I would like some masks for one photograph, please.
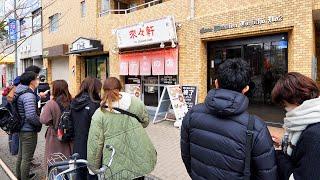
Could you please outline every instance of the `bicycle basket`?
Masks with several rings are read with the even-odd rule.
[[[113,174],[105,179],[110,180],[160,180],[160,178],[158,178],[152,175],[141,175],[140,173],[136,173],[129,170],[122,170],[118,172]]]
[[[60,173],[69,168],[68,167],[68,166],[57,167],[52,169],[49,168],[51,166],[55,163],[60,161],[64,161],[67,160],[66,156],[64,154],[60,153],[54,153],[50,155],[49,155],[47,163],[48,164],[48,180],[65,180],[69,179],[65,176],[59,177],[56,176]]]

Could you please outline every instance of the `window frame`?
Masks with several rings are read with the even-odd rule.
[[[55,14],[49,17],[49,24],[50,22],[49,26],[49,30],[51,33],[59,31],[58,30],[58,25],[59,27],[58,23],[59,19],[58,19],[60,14],[58,13]],[[53,26],[53,24],[54,22],[55,23],[54,25],[56,26]],[[56,20],[54,19],[55,17],[56,19]],[[53,29],[54,28],[56,29]]]
[[[42,22],[43,24],[42,19],[42,8],[40,8],[36,9],[36,10],[32,12],[32,32],[34,33],[38,32],[42,30]],[[35,29],[36,26],[34,26],[34,21],[35,17],[38,17],[36,16],[40,16],[40,24],[38,28],[39,29]]]
[[[86,17],[86,13],[87,9],[86,4],[86,0],[84,0],[80,2],[80,11],[82,19],[84,17]]]
[[[26,32],[26,28],[22,29],[21,22],[24,21],[23,25],[24,23],[25,25],[26,21],[25,18],[21,18],[20,20],[19,18],[19,32],[20,30],[19,35],[19,39],[21,39],[27,37],[25,30]],[[21,35],[24,34],[24,36]]]
[[[110,10],[111,8],[110,4],[110,0],[101,0],[101,5],[100,12],[105,12]],[[106,9],[104,9],[104,5],[105,7],[107,4],[108,8]],[[103,3],[106,2],[105,4]]]

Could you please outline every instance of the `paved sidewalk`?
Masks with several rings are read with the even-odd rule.
[[[157,150],[158,154],[158,160],[155,169],[151,174],[164,180],[186,180],[190,179],[184,167],[180,154],[180,140],[179,138],[180,134],[180,130],[173,127],[173,122],[163,122],[158,124],[150,124],[146,130],[155,146]],[[9,167],[14,172],[15,167],[16,157],[9,154],[8,145],[8,137],[4,132],[0,130],[0,157]],[[38,144],[36,149],[35,158],[37,162],[41,162],[42,164],[41,168],[37,169],[38,179],[45,179],[44,153],[44,137],[45,129],[44,127],[38,136]]]
[[[158,160],[155,169],[151,174],[156,176],[164,180],[186,180],[190,179],[186,171],[180,155],[180,130],[173,127],[173,123],[167,121],[156,124],[150,124],[146,130],[157,150],[158,154]],[[15,168],[16,157],[10,155],[8,149],[8,137],[4,132],[0,130],[0,157],[13,171]],[[35,156],[36,161],[42,163],[42,167],[35,172],[38,174],[38,179],[45,179],[45,167],[43,159],[44,159],[44,137],[45,129],[44,127],[38,137],[38,143],[36,151]],[[283,130],[278,128],[269,128],[271,132],[281,135],[283,132]]]
[[[10,180],[10,179],[2,168],[0,166],[0,179],[3,180]]]

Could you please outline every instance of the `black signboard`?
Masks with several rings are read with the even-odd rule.
[[[183,94],[189,110],[197,103],[197,87],[195,86],[182,86],[182,88]]]
[[[125,84],[141,84],[141,77],[139,76],[126,76],[125,79]]]

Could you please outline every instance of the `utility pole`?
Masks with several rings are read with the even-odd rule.
[[[12,0],[14,1],[14,13],[15,29],[15,36],[14,34],[15,38],[14,42],[15,44],[14,43],[15,55],[15,61],[14,68],[15,72],[14,73],[14,77],[17,77],[18,75],[18,58],[17,47],[18,49],[17,44],[17,36],[18,38],[17,33],[17,14],[16,9],[17,11],[16,4],[16,0]]]

